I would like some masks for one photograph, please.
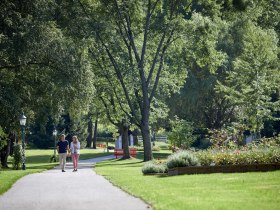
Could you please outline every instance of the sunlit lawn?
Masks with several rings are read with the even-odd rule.
[[[30,149],[26,150],[26,169],[25,171],[21,170],[12,170],[11,157],[9,159],[9,169],[4,169],[0,170],[0,195],[7,191],[18,179],[28,174],[33,173],[40,172],[44,170],[50,169],[56,166],[59,163],[50,163],[50,157],[54,154],[54,150],[41,150]],[[105,153],[104,150],[99,149],[95,150],[91,149],[82,149],[81,152],[80,159],[88,159],[103,156],[109,155],[111,153]]]
[[[279,209],[280,201],[280,171],[268,172],[241,173],[223,174],[185,175],[168,177],[166,176],[143,176],[141,170],[143,164],[142,159],[132,159],[123,161],[119,160],[114,160],[98,163],[95,169],[97,173],[103,175],[113,183],[130,193],[141,198],[153,206],[157,210],[209,209],[257,209],[266,209],[268,210]]]

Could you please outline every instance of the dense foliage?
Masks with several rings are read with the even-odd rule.
[[[186,149],[190,148],[193,142],[195,141],[196,137],[194,134],[193,128],[193,124],[177,118],[175,118],[175,120],[171,122],[172,127],[172,131],[170,132],[168,136],[169,142],[172,146],[177,147],[182,149]]]
[[[275,135],[279,133],[280,73],[279,66],[280,2],[273,0],[258,0],[254,1],[240,0],[213,1],[209,0],[168,0],[128,1],[114,0],[50,1],[38,0],[17,1],[3,0],[0,4],[0,134],[1,157],[10,154],[6,150],[12,147],[12,137],[18,140],[20,131],[18,118],[23,110],[28,118],[26,131],[29,142],[35,147],[44,148],[53,146],[52,132],[55,126],[59,132],[68,134],[69,140],[74,133],[82,140],[87,139],[87,145],[91,147],[93,124],[96,129],[98,122],[106,124],[113,123],[119,126],[123,119],[127,120],[126,125],[139,128],[144,140],[144,161],[152,159],[150,135],[151,125],[155,131],[162,127],[185,136],[191,132],[171,126],[169,120],[177,116],[184,121],[193,123],[191,127],[197,130],[205,128],[230,131],[225,135],[233,135],[228,127],[235,127],[234,136],[244,132],[258,138],[262,135]],[[188,148],[193,141],[192,136],[185,137],[185,145],[177,134],[177,146]]]

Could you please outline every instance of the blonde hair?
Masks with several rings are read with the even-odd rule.
[[[79,142],[79,141],[76,135],[72,137],[74,143],[75,142]]]

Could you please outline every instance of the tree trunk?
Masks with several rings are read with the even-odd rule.
[[[141,129],[141,133],[143,138],[144,154],[144,161],[149,161],[153,159],[152,153],[151,142],[150,136],[149,121],[149,109],[143,109],[143,112],[142,116],[143,116],[142,120]]]
[[[93,144],[92,146],[95,150],[96,149],[97,135],[98,120],[98,113],[96,113],[96,116],[94,128],[93,143],[92,141]]]
[[[92,146],[92,139],[93,141],[92,136],[93,125],[91,116],[89,113],[89,118],[90,118],[88,122],[88,135],[86,140],[87,142],[86,146],[87,148],[91,148]]]
[[[121,122],[121,131],[122,141],[122,145],[124,153],[122,160],[123,159],[129,159],[130,157],[129,149],[128,140],[128,130],[129,126],[127,125],[126,121],[123,120],[122,124]]]
[[[1,164],[3,168],[8,168],[8,156],[11,155],[12,155],[12,149],[11,149],[13,145],[16,140],[14,139],[16,138],[15,134],[10,134],[7,140],[7,145],[6,145],[0,150]]]
[[[133,133],[134,141],[134,145],[138,145],[139,142],[138,137],[140,134],[141,136],[141,133],[139,129],[137,128],[138,129],[134,129]]]

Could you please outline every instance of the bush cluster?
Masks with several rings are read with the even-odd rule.
[[[164,173],[168,172],[167,171],[167,167],[165,162],[161,162],[153,160],[152,161],[146,162],[142,168],[142,173],[145,174]]]
[[[185,150],[181,150],[174,153],[167,158],[166,162],[152,161],[147,163],[143,166],[142,171],[144,174],[155,173],[161,173],[170,169],[178,167],[198,166],[225,165],[241,165],[264,164],[271,164],[280,163],[280,146],[273,141],[273,143],[269,142],[268,146],[268,142],[248,145],[237,149],[231,149],[227,148],[219,149],[213,149],[196,151]]]
[[[208,166],[211,164],[220,165],[235,165],[258,164],[267,164],[280,163],[280,148],[276,147],[272,147],[268,148],[259,148],[247,150],[246,149],[236,150],[220,150],[215,151],[215,150],[200,151],[195,154],[198,158],[201,165]]]
[[[167,161],[167,165],[168,169],[174,168],[177,167],[196,166],[200,165],[198,158],[194,155],[195,154],[189,151],[183,150],[181,151],[177,151],[179,152],[174,153],[168,157]]]

